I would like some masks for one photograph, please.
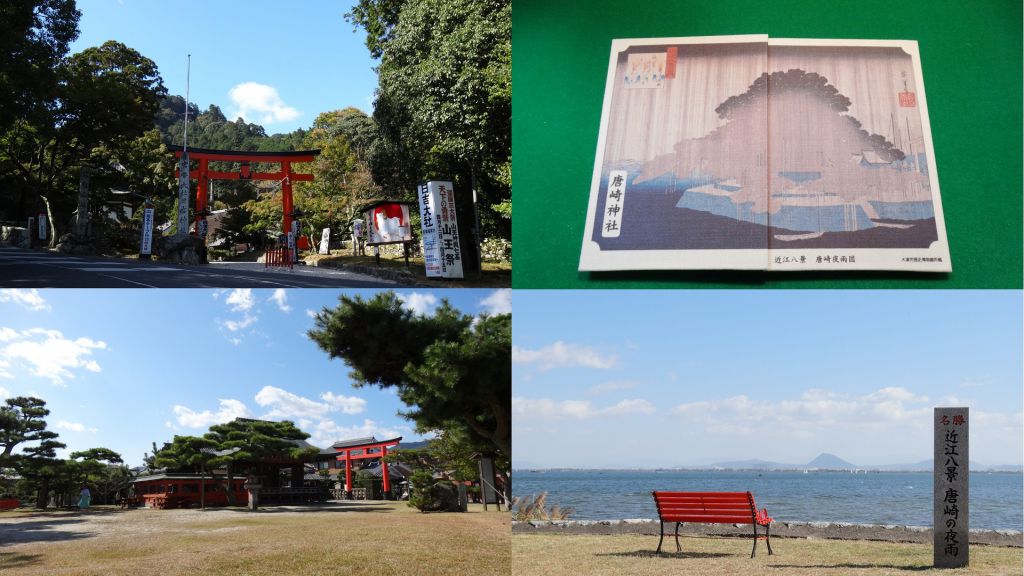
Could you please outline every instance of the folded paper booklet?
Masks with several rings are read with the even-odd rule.
[[[580,265],[580,271],[665,269],[856,270],[951,271],[917,44],[913,41],[769,39],[766,35],[613,40]]]

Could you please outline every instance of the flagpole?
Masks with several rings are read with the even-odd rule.
[[[185,112],[185,121],[183,141],[183,152],[187,152],[187,129],[188,125],[190,85],[190,61],[191,55],[188,53],[187,70]]]

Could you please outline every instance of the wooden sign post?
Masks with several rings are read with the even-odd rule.
[[[933,539],[934,567],[959,568],[969,565],[969,423],[967,407],[935,407],[934,412],[934,453],[933,484],[934,488],[933,515],[934,534]]]

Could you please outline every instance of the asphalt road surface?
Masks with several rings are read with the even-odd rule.
[[[291,270],[284,268],[264,268],[264,264],[248,262],[214,263],[197,266],[180,265],[138,260],[67,255],[37,250],[30,250],[0,245],[0,288],[126,288],[130,287],[199,288],[356,287],[399,286],[395,282],[370,276],[335,269],[299,266]]]

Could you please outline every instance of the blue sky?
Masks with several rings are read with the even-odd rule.
[[[318,113],[353,106],[371,114],[377,78],[372,60],[364,44],[365,32],[353,28],[343,17],[353,2],[205,1],[158,2],[149,0],[77,0],[81,14],[79,38],[71,48],[74,53],[114,38],[156,62],[170,94],[186,95],[187,54],[192,54],[190,100],[204,110],[211,104],[217,104],[231,121],[241,114],[247,121],[262,124],[269,135],[311,125]]]
[[[513,329],[513,464],[518,467],[646,467],[692,465],[755,458],[803,465],[824,451],[861,465],[910,463],[931,458],[932,407],[965,405],[971,407],[971,461],[992,465],[1022,463],[1022,297],[1020,291],[619,291],[515,291],[516,313]]]
[[[172,290],[85,290],[20,290],[0,289],[0,398],[28,395],[44,398],[51,413],[46,422],[69,447],[62,453],[103,446],[119,452],[130,465],[140,464],[144,452],[178,434],[202,434],[211,424],[243,416],[293,420],[312,436],[309,440],[322,448],[341,439],[375,435],[379,438],[401,435],[408,441],[419,439],[409,422],[396,414],[406,406],[390,390],[352,387],[345,363],[330,359],[305,334],[313,326],[312,313],[337,304],[338,290]],[[430,315],[444,297],[466,314],[511,312],[511,290],[398,290],[408,308]],[[346,291],[369,297],[375,291]]]

